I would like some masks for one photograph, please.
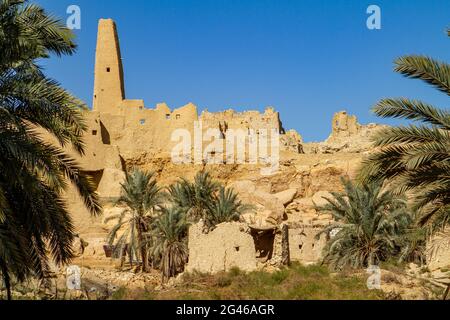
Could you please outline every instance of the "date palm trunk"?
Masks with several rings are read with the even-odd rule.
[[[142,224],[142,222],[139,222],[138,225],[138,239],[140,250],[141,257],[142,261],[142,272],[147,272],[148,270],[148,266],[147,251],[145,245],[143,245],[144,243],[143,235],[144,231],[144,227]]]
[[[11,285],[10,281],[10,277],[7,269],[5,265],[2,262],[1,267],[1,269],[4,282],[6,288],[7,296],[7,300],[10,301],[12,300]]]

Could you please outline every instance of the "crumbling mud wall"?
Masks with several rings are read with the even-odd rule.
[[[354,135],[358,134],[359,130],[361,129],[361,125],[357,121],[356,116],[352,115],[348,115],[346,111],[341,111],[334,114],[332,122],[332,133],[330,138],[348,137]]]
[[[84,136],[86,151],[84,158],[72,153],[84,169],[95,177],[102,177],[96,184],[101,198],[117,198],[120,194],[120,184],[124,179],[124,163],[146,156],[162,156],[170,158],[173,148],[180,144],[180,140],[173,139],[173,133],[179,129],[187,130],[192,146],[194,142],[194,126],[197,121],[202,121],[202,134],[211,129],[218,130],[225,134],[228,129],[243,129],[246,134],[248,129],[274,129],[284,133],[279,113],[269,106],[263,114],[257,111],[236,112],[231,109],[223,112],[211,113],[205,110],[199,117],[197,107],[192,102],[172,111],[166,103],[158,103],[155,108],[146,108],[144,101],[139,99],[131,100],[126,98],[122,63],[118,33],[115,22],[110,19],[100,19],[98,26],[98,34],[95,58],[95,79],[93,96],[93,110],[84,113],[88,129]],[[301,150],[301,137],[297,134],[290,132],[283,141],[281,147],[290,150]]]
[[[204,110],[199,118],[203,123],[204,126],[208,128],[221,128],[223,132],[229,129],[242,129],[246,130],[251,129],[256,130],[267,129],[265,130],[277,129],[280,134],[284,132],[281,122],[279,113],[275,111],[273,107],[267,107],[264,113],[261,113],[257,111],[236,112],[230,109],[225,111],[212,113]]]
[[[279,267],[289,265],[291,260],[290,258],[289,237],[289,228],[287,224],[283,223],[275,229],[274,246],[274,251],[273,256],[271,260],[269,260],[269,265],[276,267]]]
[[[257,267],[257,261],[255,251],[255,244],[253,238],[250,234],[247,225],[242,223],[224,223],[217,226],[214,230],[207,234],[203,233],[203,223],[199,223],[192,226],[189,231],[188,246],[189,244],[189,262],[185,270],[191,272],[195,270],[200,272],[211,273],[215,273],[223,271],[228,271],[235,266],[244,271],[254,271]]]
[[[290,264],[289,251],[289,233],[287,224],[282,224],[277,227],[270,227],[262,228],[249,225],[245,223],[226,223],[220,224],[212,231],[207,234],[203,232],[204,228],[203,223],[201,222],[192,226],[189,231],[189,238],[188,242],[189,250],[189,262],[186,268],[187,272],[197,271],[207,273],[215,273],[223,271],[228,271],[235,266],[241,270],[249,272],[266,267],[279,267]]]
[[[359,124],[356,115],[350,115],[345,111],[341,111],[334,114],[332,121],[332,131],[329,137],[324,142],[311,142],[302,144],[303,152],[307,154],[324,154],[349,153],[363,153],[368,152],[374,148],[372,137],[377,131],[387,127],[386,126],[373,123],[363,125]]]
[[[229,129],[255,130],[268,129],[274,129],[283,134],[284,130],[278,113],[272,107],[268,107],[263,114],[257,111],[236,112],[232,109],[223,112],[211,113],[205,110],[199,117],[197,107],[191,103],[172,111],[165,103],[160,103],[154,109],[146,108],[143,99],[130,100],[125,97],[123,70],[118,33],[115,22],[110,19],[100,19],[98,26],[98,32],[96,52],[93,112],[87,112],[86,117],[91,118],[98,118],[102,126],[102,136],[108,137],[108,143],[118,146],[123,157],[127,160],[140,156],[144,153],[169,154],[178,142],[172,140],[172,133],[177,129],[181,128],[189,131],[192,137],[195,121],[202,121],[205,133],[208,129],[219,130],[224,133]],[[291,135],[287,142],[292,150],[301,150],[301,142],[298,136]],[[296,141],[299,145],[295,145]]]
[[[327,235],[322,234],[319,239],[316,239],[316,235],[323,229],[319,227],[307,226],[297,227],[289,229],[289,237],[290,257],[292,261],[296,261],[301,263],[305,265],[318,263],[322,260],[323,256],[323,250],[326,244],[327,240]]]

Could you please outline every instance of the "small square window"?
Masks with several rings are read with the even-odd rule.
[[[107,67],[106,70],[108,73],[111,71],[110,67]]]
[[[181,118],[181,115],[179,114],[177,114],[176,117],[177,120]]]
[[[141,125],[143,125],[147,122],[146,121],[145,119],[141,119],[140,122]]]
[[[96,136],[97,134],[97,130],[93,130],[92,133],[93,136]]]
[[[171,115],[170,114],[166,114],[166,120],[170,120],[171,119]]]

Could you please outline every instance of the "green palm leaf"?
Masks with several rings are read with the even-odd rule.
[[[423,224],[427,224],[431,230],[436,230],[438,225],[442,227],[449,222],[450,202],[450,112],[446,109],[439,109],[421,101],[400,98],[396,99],[384,99],[377,103],[373,109],[374,113],[382,117],[388,117],[412,120],[422,124],[389,128],[381,130],[372,137],[377,149],[364,160],[361,166],[358,179],[364,183],[387,180],[397,194],[407,193],[414,199],[414,208],[420,210],[418,220]],[[408,77],[421,79],[435,87],[439,90],[450,95],[450,65],[425,56],[406,56],[396,60],[396,71]]]
[[[415,100],[411,100],[402,98],[400,99],[384,99],[377,103],[373,109],[373,112],[377,115],[385,118],[389,117],[406,119],[410,120],[421,121],[425,123],[433,125],[446,130],[450,130],[450,113],[447,111],[438,109],[428,104]]]
[[[399,58],[395,62],[396,66],[394,70],[410,78],[420,79],[434,86],[448,95],[450,95],[450,65],[440,62],[428,57],[422,56],[408,56]]]

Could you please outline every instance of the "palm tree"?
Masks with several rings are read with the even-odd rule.
[[[122,195],[117,202],[126,206],[126,209],[119,214],[108,217],[105,222],[112,220],[117,220],[117,224],[113,227],[108,236],[108,242],[112,245],[118,236],[115,247],[120,257],[128,244],[131,260],[134,255],[140,255],[142,262],[142,272],[147,272],[148,268],[148,246],[144,235],[149,231],[149,227],[152,222],[152,219],[156,217],[156,211],[164,200],[164,196],[157,184],[154,172],[147,173],[135,168],[131,173],[127,174],[125,183],[122,186]]]
[[[390,191],[383,190],[381,183],[377,182],[361,186],[353,184],[350,180],[343,179],[344,193],[332,193],[332,198],[324,198],[329,202],[318,210],[331,213],[336,221],[317,235],[328,234],[333,230],[337,232],[328,242],[325,248],[325,255],[324,262],[337,269],[341,269],[346,266],[350,266],[354,268],[365,267],[376,264],[398,254],[400,249],[399,245],[407,229],[412,224],[412,219],[407,210],[406,199],[396,196]]]
[[[419,227],[413,223],[406,229],[404,233],[399,235],[397,242],[400,250],[398,258],[398,262],[412,262],[422,266],[426,263],[426,249],[427,239],[429,236],[428,230],[424,227]],[[412,221],[415,221],[414,217]]]
[[[189,226],[189,224],[184,213],[181,208],[174,206],[167,208],[162,208],[160,216],[154,221],[153,227],[151,233],[153,237],[153,253],[154,259],[159,261],[159,266],[162,273],[162,280],[172,277],[184,271],[184,267],[188,260],[187,234]]]
[[[214,181],[209,173],[205,171],[199,171],[195,177],[193,184],[184,178],[175,184],[169,187],[169,193],[171,201],[174,205],[183,210],[191,221],[197,222],[201,219],[205,218],[208,207],[214,200],[214,194],[219,190],[220,186],[216,181]]]
[[[210,231],[218,224],[225,222],[238,221],[242,214],[253,209],[253,206],[242,204],[237,195],[232,189],[226,189],[218,182],[213,180],[210,174],[204,171],[199,171],[195,177],[193,184],[184,178],[173,185],[169,186],[169,196],[173,205],[182,210],[191,222],[196,223],[203,219],[206,231]]]
[[[219,192],[213,196],[213,201],[207,204],[207,212],[205,218],[205,224],[208,229],[212,229],[218,224],[226,222],[239,221],[241,217],[241,215],[249,211],[253,210],[253,206],[244,204],[238,199],[238,195],[235,193],[233,189],[226,189],[221,186]]]
[[[379,116],[412,120],[420,124],[383,129],[374,136],[375,146],[379,148],[363,162],[360,175],[360,179],[365,182],[387,180],[393,185],[397,186],[396,191],[400,193],[408,192],[415,197],[415,208],[421,210],[420,221],[422,225],[445,226],[450,220],[450,112],[446,109],[439,109],[421,101],[402,98],[381,100],[372,110]],[[395,70],[407,77],[420,79],[435,87],[445,94],[450,95],[450,65],[424,56],[407,56],[395,60]]]
[[[75,185],[90,213],[99,214],[101,210],[96,193],[90,179],[70,156],[64,151],[72,147],[81,157],[84,152],[83,133],[87,130],[82,115],[82,109],[86,109],[85,105],[66,91],[55,81],[46,77],[36,62],[39,59],[48,58],[52,53],[58,56],[74,54],[76,46],[73,41],[74,35],[62,22],[50,16],[37,5],[28,4],[23,0],[0,0],[0,271],[6,286],[8,299],[11,299],[11,276],[20,282],[32,276],[44,279],[49,271],[49,254],[57,264],[66,264],[73,258],[72,243],[75,234],[72,220],[61,196],[69,183]],[[58,142],[49,144],[39,132],[45,131]]]

